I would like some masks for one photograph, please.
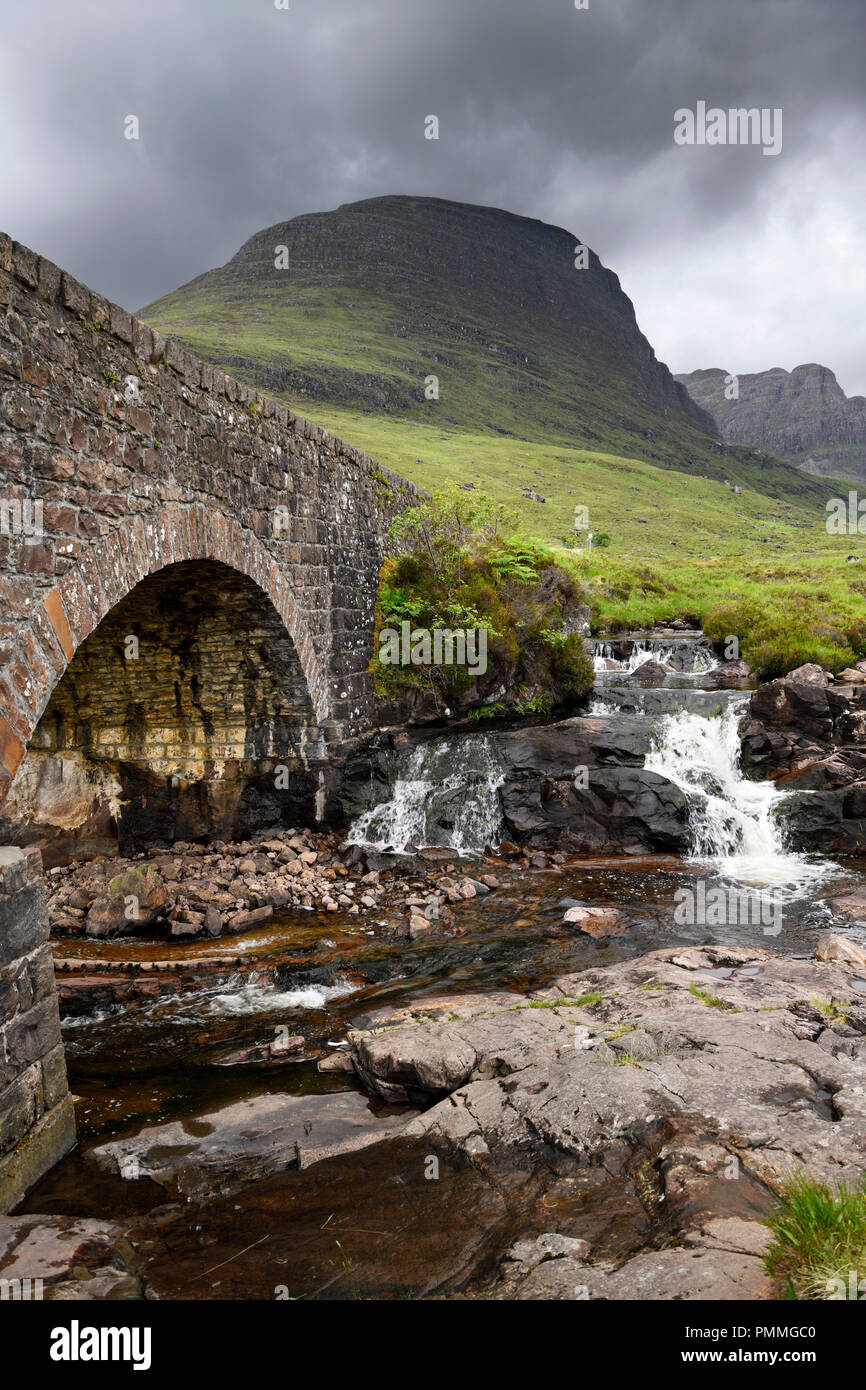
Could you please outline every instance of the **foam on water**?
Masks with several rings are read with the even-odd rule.
[[[226,992],[214,993],[204,1000],[199,996],[196,1007],[198,1012],[238,1016],[255,1016],[267,1012],[322,1009],[331,1000],[349,995],[353,992],[353,987],[346,981],[338,978],[332,985],[314,984],[291,990],[281,991],[253,978]]]
[[[756,889],[772,889],[776,896],[798,897],[819,880],[840,869],[830,861],[793,852],[786,846],[783,829],[775,813],[784,796],[772,782],[754,782],[744,778],[740,765],[739,725],[746,700],[732,702],[723,714],[708,718],[684,710],[661,719],[655,749],[646,757],[645,766],[678,786],[688,796],[695,859],[711,862],[722,876]]]
[[[631,653],[622,661],[618,661],[616,672],[624,675],[633,673],[650,660],[666,666],[673,661],[677,648],[671,644],[665,644],[649,639],[638,639],[633,642]],[[688,673],[694,675],[705,674],[715,669],[718,664],[713,652],[704,647],[696,647],[694,655],[694,659]],[[594,670],[598,673],[606,673],[610,670],[606,665],[606,660],[613,660],[613,642],[601,642],[596,645],[593,655]]]

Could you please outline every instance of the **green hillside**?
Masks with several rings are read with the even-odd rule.
[[[610,536],[607,548],[570,558],[590,583],[597,626],[628,626],[687,614],[712,624],[722,615],[752,653],[771,666],[795,647],[838,666],[860,654],[859,627],[866,622],[866,585],[848,559],[860,540],[826,535],[826,498],[846,494],[850,484],[809,476],[771,456],[717,441],[712,423],[652,353],[616,276],[590,254],[587,270],[574,268],[575,236],[527,218],[435,199],[383,198],[293,220],[258,233],[223,267],[205,274],[142,311],[147,321],[250,384],[258,386],[427,488],[452,480],[470,483],[517,510],[524,529],[550,542],[572,544],[575,507],[588,508],[590,529]],[[425,379],[437,376],[440,399],[425,399]],[[287,269],[275,268],[278,247],[286,247]]]
[[[615,276],[588,250],[586,269],[575,268],[576,236],[559,229],[499,211],[435,199],[387,197],[341,207],[334,212],[300,217],[255,234],[224,267],[207,273],[143,310],[143,317],[207,357],[308,411],[314,403],[505,436],[564,442],[676,467],[695,468],[718,463],[714,424],[658,360],[636,324],[633,307]],[[434,374],[439,380],[439,400],[425,398],[425,381]]]
[[[848,484],[814,480],[776,463],[769,474],[777,481],[775,497],[748,485],[748,465],[739,468],[742,491],[715,479],[659,469],[640,460],[466,432],[434,430],[410,423],[373,419],[331,409],[312,418],[379,458],[383,464],[430,489],[452,480],[470,484],[516,510],[521,528],[563,550],[563,557],[589,586],[595,629],[628,629],[686,616],[706,624],[715,636],[738,635],[744,654],[768,674],[813,659],[838,670],[866,652],[866,572],[847,557],[866,555],[862,537],[827,535],[825,503],[828,496],[847,496]],[[593,532],[609,534],[610,544],[587,555],[584,534],[573,532],[574,506],[586,506]],[[542,504],[522,497],[524,485],[547,499]]]

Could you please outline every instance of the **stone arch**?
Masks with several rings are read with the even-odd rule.
[[[254,533],[231,517],[202,504],[171,503],[150,514],[142,514],[90,544],[77,561],[50,590],[31,619],[22,644],[24,652],[46,651],[52,666],[35,659],[18,687],[25,709],[0,707],[0,712],[14,735],[17,747],[4,751],[4,760],[13,777],[53,691],[80,645],[123,598],[144,580],[173,564],[196,560],[215,560],[246,576],[267,596],[294,644],[317,722],[324,725],[330,718],[328,684],[314,647],[312,636],[280,566]]]

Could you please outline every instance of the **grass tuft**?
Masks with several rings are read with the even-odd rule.
[[[718,1008],[724,1011],[737,1012],[736,1006],[700,988],[694,984],[689,987],[689,993],[706,1005],[710,1007]]]
[[[839,1300],[859,1295],[858,1284],[866,1275],[866,1177],[856,1188],[832,1187],[797,1173],[786,1182],[777,1206],[765,1222],[774,1238],[764,1257],[765,1267],[771,1276],[781,1281],[781,1297],[793,1300]]]

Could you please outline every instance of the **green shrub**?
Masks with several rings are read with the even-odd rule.
[[[732,634],[738,638],[742,654],[759,677],[770,680],[811,661],[837,672],[857,660],[856,648],[845,637],[860,641],[857,629],[846,634],[818,618],[813,604],[803,601],[801,596],[792,595],[783,607],[778,603],[761,602],[755,597],[728,601],[714,606],[704,615],[703,629],[712,640],[720,640]]]
[[[580,637],[566,631],[566,613],[586,601],[578,577],[561,566],[549,546],[515,533],[516,519],[476,489],[469,493],[453,484],[397,516],[389,532],[393,551],[382,567],[376,613],[375,650],[371,665],[377,697],[392,698],[412,687],[427,686],[437,689],[445,700],[465,690],[475,679],[466,666],[397,666],[379,661],[379,640],[383,627],[397,627],[406,620],[418,629],[486,629],[489,684],[502,682],[526,696],[521,711],[548,711],[554,704],[579,698],[593,686],[594,673]]]

